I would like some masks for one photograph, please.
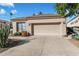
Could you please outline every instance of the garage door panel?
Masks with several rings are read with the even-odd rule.
[[[51,24],[49,25],[34,25],[34,35],[60,35],[61,31],[60,30],[61,26],[60,28],[60,24]]]

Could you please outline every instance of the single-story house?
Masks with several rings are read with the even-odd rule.
[[[37,15],[29,17],[18,18],[12,19],[13,30],[13,34],[14,33],[18,31],[19,32],[26,31],[30,33],[32,35],[64,35],[62,36],[66,35],[66,29],[65,18],[62,16],[55,14],[57,15],[49,14],[44,14],[40,15]]]
[[[79,35],[79,16],[77,16],[72,19],[67,23],[67,27],[72,28],[74,32],[78,33]]]

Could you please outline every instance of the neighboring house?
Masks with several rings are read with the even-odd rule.
[[[1,24],[10,25],[10,22],[5,20],[0,19],[0,22]]]
[[[76,16],[76,17],[72,19],[67,23],[67,27],[72,28],[74,32],[77,32],[75,33],[79,34],[79,16]]]
[[[37,15],[29,17],[20,18],[12,19],[13,30],[13,34],[14,33],[18,31],[19,32],[26,31],[30,33],[32,35],[66,35],[66,29],[65,18],[63,16],[50,14],[45,14],[41,15]]]
[[[0,28],[2,28],[6,25],[10,25],[10,23],[11,22],[0,19]]]

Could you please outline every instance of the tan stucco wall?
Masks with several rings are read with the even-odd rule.
[[[61,28],[62,35],[64,35],[65,37],[66,33],[66,23],[65,25],[62,21],[61,25],[62,27],[61,26],[62,30]]]
[[[16,31],[16,22],[12,22],[13,30],[13,35]]]
[[[29,25],[27,26],[26,27],[26,32],[27,30],[30,34],[31,32],[31,25],[29,24],[34,23],[56,23],[54,22],[58,23],[56,22],[61,22],[60,26],[61,24],[61,35],[66,35],[66,25],[62,23],[65,21],[65,18],[60,18],[58,19],[43,19],[31,20],[24,22]],[[13,26],[13,33],[17,32],[16,31],[16,22],[12,22]],[[59,26],[59,25],[58,24],[58,26]]]

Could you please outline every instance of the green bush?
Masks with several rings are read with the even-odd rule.
[[[20,36],[21,34],[21,32],[18,32],[14,33],[14,36]]]
[[[10,32],[10,27],[8,26],[4,26],[4,27],[0,29],[0,47],[2,48],[6,47],[7,41],[8,41],[8,37]]]
[[[79,40],[79,35],[73,35],[72,38],[78,40]]]

